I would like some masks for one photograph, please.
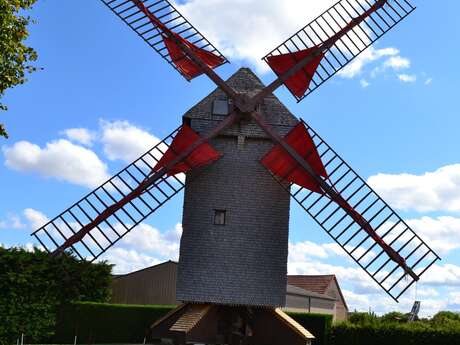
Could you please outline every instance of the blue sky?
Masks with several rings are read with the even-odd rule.
[[[32,75],[27,84],[8,91],[4,99],[10,110],[1,115],[9,130],[11,139],[1,141],[1,161],[0,242],[4,245],[31,245],[30,231],[46,218],[54,216],[145,150],[180,124],[182,114],[215,87],[203,76],[188,84],[98,1],[58,1],[40,0],[31,13],[38,23],[31,27],[30,43],[39,53],[38,65],[44,69]],[[460,9],[458,1],[444,0],[442,9],[435,1],[416,1],[417,11],[365,53],[349,69],[326,84],[298,105],[285,89],[277,90],[277,96],[298,116],[303,118],[329,142],[394,207],[443,256],[443,261],[431,270],[418,286],[417,297],[422,300],[422,312],[429,316],[440,309],[460,310],[460,167],[457,108],[460,52],[454,43],[460,32],[457,14]],[[290,0],[286,2],[245,0],[236,2],[194,0],[179,2],[180,10],[223,51],[232,63],[218,69],[220,75],[227,78],[241,66],[250,66],[267,83],[275,77],[259,60],[264,54],[332,2],[328,0],[322,2]],[[410,290],[399,306],[368,286],[364,274],[337,252],[330,239],[294,205],[291,220],[289,269],[291,273],[337,274],[351,308],[383,312],[392,309],[409,310],[416,292]],[[152,217],[110,253],[107,259],[115,263],[118,273],[133,270],[177,256],[182,200],[181,194]]]

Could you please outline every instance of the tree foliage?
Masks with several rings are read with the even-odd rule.
[[[34,49],[26,45],[25,41],[29,35],[27,27],[31,21],[30,17],[23,15],[23,11],[31,8],[31,7],[37,0],[0,0],[0,100],[7,89],[26,82],[26,74],[35,71],[37,68],[30,64],[37,59],[37,54]],[[0,136],[8,137],[5,127],[0,122]],[[0,110],[7,110],[6,106],[0,102]]]
[[[333,340],[332,345],[347,345],[351,344],[358,345],[385,345],[389,344],[396,345],[438,345],[457,344],[460,337],[460,314],[446,311],[437,313],[432,319],[425,319],[413,322],[408,322],[407,314],[403,314],[398,312],[392,312],[379,317],[374,314],[364,313],[353,313],[348,321],[335,326],[333,329]]]
[[[20,333],[24,333],[28,341],[37,341],[52,335],[55,329],[56,317],[59,310],[72,301],[90,301],[107,302],[110,296],[111,272],[111,266],[104,263],[93,264],[86,262],[80,262],[70,255],[63,255],[57,258],[52,258],[46,253],[36,249],[32,252],[16,248],[8,249],[0,248],[0,344],[14,343]]]

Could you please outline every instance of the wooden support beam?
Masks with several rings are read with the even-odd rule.
[[[329,197],[340,205],[341,202],[346,202],[340,194],[339,194],[318,175],[315,172],[308,162],[293,149],[274,129],[274,128],[267,123],[260,114],[252,111],[251,116],[261,128],[275,143],[280,145],[318,184],[321,188]],[[408,266],[403,258],[393,249],[388,245],[377,242],[380,247],[384,250],[391,259],[404,269],[404,271],[412,277],[415,281],[419,281],[419,276]],[[359,217],[349,209],[342,207],[342,208],[357,224],[361,226],[363,230],[367,232],[368,224],[362,217]]]

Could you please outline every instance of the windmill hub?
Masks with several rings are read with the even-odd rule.
[[[235,100],[231,100],[231,104],[232,108],[229,110],[236,110],[240,112],[242,116],[249,117],[251,112],[255,110],[254,106],[252,104],[252,99],[253,93],[247,92],[243,92],[236,90],[234,90],[238,96],[239,97]]]

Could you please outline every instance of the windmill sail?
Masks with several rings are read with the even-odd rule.
[[[208,163],[219,158],[220,154],[208,144],[204,143],[196,147],[186,158],[181,160],[178,156],[199,139],[199,136],[185,125],[177,129],[154,147],[110,179],[53,219],[32,234],[48,252],[57,253],[69,248],[81,259],[93,261],[101,255],[129,232],[137,225],[158,209],[184,188],[184,182],[176,175]],[[165,174],[161,174],[161,169],[167,168],[169,164],[173,164],[175,159],[180,159]],[[147,183],[156,172],[161,175],[152,183]]]
[[[213,69],[228,62],[226,58],[190,23],[183,17],[169,1],[165,0],[154,1],[150,0],[100,0],[109,8],[147,43],[151,47],[158,53],[186,79],[191,80],[202,73],[201,68],[188,57],[184,53],[180,47],[178,41],[185,45],[190,49],[209,67]]]
[[[341,0],[285,41],[263,58],[278,76],[289,71],[300,61],[311,55],[310,61],[301,69],[289,77],[285,82],[286,86],[298,101],[300,101],[345,67],[356,57],[416,9],[408,0]]]
[[[292,163],[290,172],[277,170],[274,164],[276,151],[281,149],[277,146],[263,158],[262,164],[267,167],[274,177],[291,195],[296,201],[334,240],[379,285],[396,301],[431,266],[440,258],[376,193],[333,149],[306,124],[303,121],[301,125],[309,132],[304,146],[310,148],[302,153],[315,172],[317,172],[339,196],[333,199],[303,171],[304,178],[298,178],[301,168]],[[301,146],[298,141],[294,146],[288,135],[286,140],[296,151]],[[326,173],[320,173],[324,167]],[[299,171],[294,176],[292,171]],[[293,176],[297,177],[294,181]]]

